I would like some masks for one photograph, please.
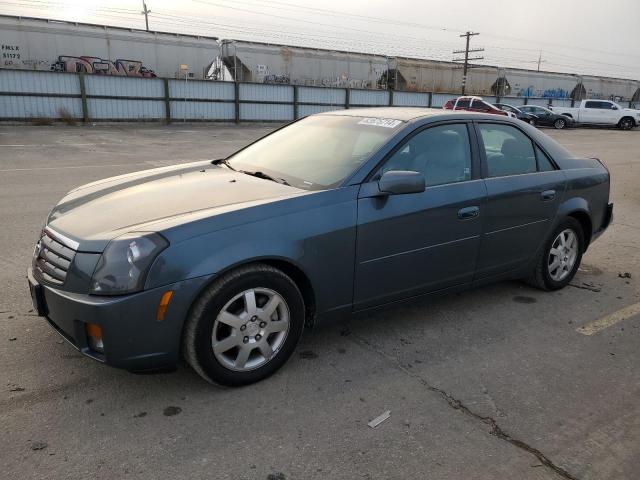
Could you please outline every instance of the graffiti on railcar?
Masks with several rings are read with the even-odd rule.
[[[558,98],[570,98],[570,91],[560,88],[547,89],[537,88],[532,85],[525,88],[519,90],[516,94],[517,96],[526,97]]]
[[[58,57],[57,61],[51,65],[51,70],[58,72],[73,72],[77,73],[82,72],[90,74],[119,76],[138,77],[143,77],[147,78],[156,77],[154,71],[144,66],[141,60],[117,59],[114,61],[98,57],[86,56],[67,56],[63,55]]]
[[[278,75],[268,74],[270,75],[265,75],[263,79],[263,83],[276,84],[290,84],[291,82],[289,77],[285,75]]]

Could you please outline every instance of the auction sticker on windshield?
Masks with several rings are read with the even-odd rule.
[[[358,122],[358,124],[365,125],[376,126],[388,128],[394,128],[403,122],[399,121],[401,120],[378,118],[373,118],[367,117]]]

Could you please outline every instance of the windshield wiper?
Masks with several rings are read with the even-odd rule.
[[[232,167],[230,163],[227,159],[223,158],[221,159],[217,159],[212,161],[211,163],[215,165],[219,165],[223,164],[224,165],[230,169],[234,171],[238,171],[233,167]]]
[[[239,170],[241,173],[260,178],[276,182],[285,185],[290,186],[290,184],[285,180],[281,178],[279,178],[273,177],[261,171],[252,171],[254,172],[243,170]]]

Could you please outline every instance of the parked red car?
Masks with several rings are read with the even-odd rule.
[[[481,97],[475,96],[463,96],[447,101],[443,108],[453,110],[461,110],[473,112],[486,113],[504,116],[515,116],[512,114],[502,110],[484,101]]]

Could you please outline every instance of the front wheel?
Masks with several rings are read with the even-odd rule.
[[[554,127],[557,129],[563,129],[566,127],[567,123],[565,119],[559,118],[557,119],[556,119],[554,123]]]
[[[527,283],[543,290],[557,290],[565,287],[574,277],[579,267],[584,249],[584,235],[581,224],[574,218],[568,216],[554,231],[536,258],[534,269]]]
[[[632,118],[628,117],[624,117],[619,121],[618,126],[620,129],[625,130],[630,130],[635,126],[634,121]]]
[[[209,287],[195,303],[186,321],[183,339],[183,353],[190,366],[207,381],[228,386],[238,386],[253,383],[266,378],[280,368],[292,354],[302,333],[305,319],[305,309],[302,295],[294,282],[280,270],[264,264],[257,264],[240,268],[223,276]]]

